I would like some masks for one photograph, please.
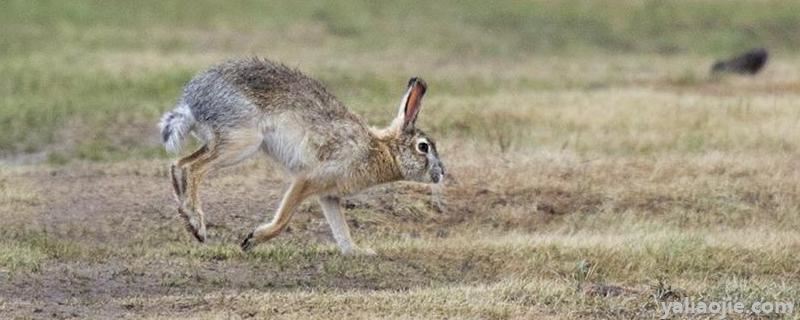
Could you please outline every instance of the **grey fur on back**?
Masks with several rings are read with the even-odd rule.
[[[298,71],[281,64],[258,58],[232,60],[219,65],[201,74],[188,83],[184,91],[183,98],[189,105],[197,120],[206,122],[215,126],[234,125],[252,112],[259,111],[268,114],[289,111],[300,111],[317,117],[321,120],[333,120],[343,118],[360,121],[351,113],[319,82]],[[251,103],[242,104],[243,100]]]
[[[162,118],[161,133],[168,151],[179,152],[182,139],[191,132],[205,144],[226,140],[233,140],[232,135],[259,135],[263,140],[262,149],[292,172],[299,172],[323,162],[338,162],[337,166],[346,166],[351,163],[364,160],[370,139],[369,128],[361,118],[351,112],[316,80],[284,65],[257,58],[226,61],[199,74],[186,85],[177,107]]]
[[[345,122],[365,131],[369,129],[358,116],[348,111],[345,106],[326,90],[322,84],[298,71],[281,64],[258,58],[249,58],[238,60],[230,60],[201,73],[192,79],[185,87],[181,98],[175,110],[166,114],[162,120],[162,138],[165,144],[169,142],[172,131],[169,120],[181,116],[192,123],[190,128],[181,128],[185,130],[195,129],[195,136],[208,143],[215,133],[224,133],[227,129],[239,127],[260,117],[280,114],[291,111],[301,116],[312,128]],[[180,141],[186,133],[175,135]],[[180,112],[183,106],[185,112]]]

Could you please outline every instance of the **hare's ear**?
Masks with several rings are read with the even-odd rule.
[[[423,79],[415,77],[409,80],[408,84],[408,88],[401,102],[397,117],[395,119],[392,125],[394,129],[403,130],[403,131],[414,127],[415,122],[418,114],[421,109],[422,99],[427,89],[427,85]]]

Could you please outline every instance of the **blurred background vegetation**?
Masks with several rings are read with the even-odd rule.
[[[664,63],[674,56],[690,57],[695,65],[681,64],[667,75],[669,84],[693,83],[703,75],[711,58],[761,45],[785,55],[795,54],[800,46],[800,2],[787,0],[765,1],[645,1],[394,1],[292,2],[262,1],[41,1],[6,0],[0,3],[0,155],[7,160],[23,155],[58,163],[81,159],[97,161],[164,156],[154,126],[160,114],[171,107],[186,80],[201,69],[226,58],[251,55],[268,57],[299,68],[327,83],[342,100],[374,123],[387,120],[407,76],[421,74],[434,86],[433,103],[451,111],[463,110],[465,101],[452,101],[447,108],[446,96],[475,98],[499,92],[580,88],[589,89],[640,80],[626,71],[646,74],[650,63]],[[431,115],[428,124],[436,133],[476,135],[486,114],[461,118]],[[525,117],[516,107],[489,116],[508,123],[512,135],[525,131]],[[551,138],[536,136],[530,142],[556,148],[569,140],[570,124],[556,123],[550,132],[566,132]],[[503,138],[492,132],[480,135],[479,139],[498,139],[501,149],[509,148]]]

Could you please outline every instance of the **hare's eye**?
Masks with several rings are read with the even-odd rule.
[[[419,142],[417,146],[418,151],[419,151],[422,153],[428,153],[429,151],[429,144],[425,142]]]

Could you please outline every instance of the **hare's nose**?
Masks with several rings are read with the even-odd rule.
[[[432,182],[437,183],[441,182],[443,179],[445,174],[445,170],[444,167],[440,161],[437,161],[433,168],[433,170],[431,170],[431,178]]]

